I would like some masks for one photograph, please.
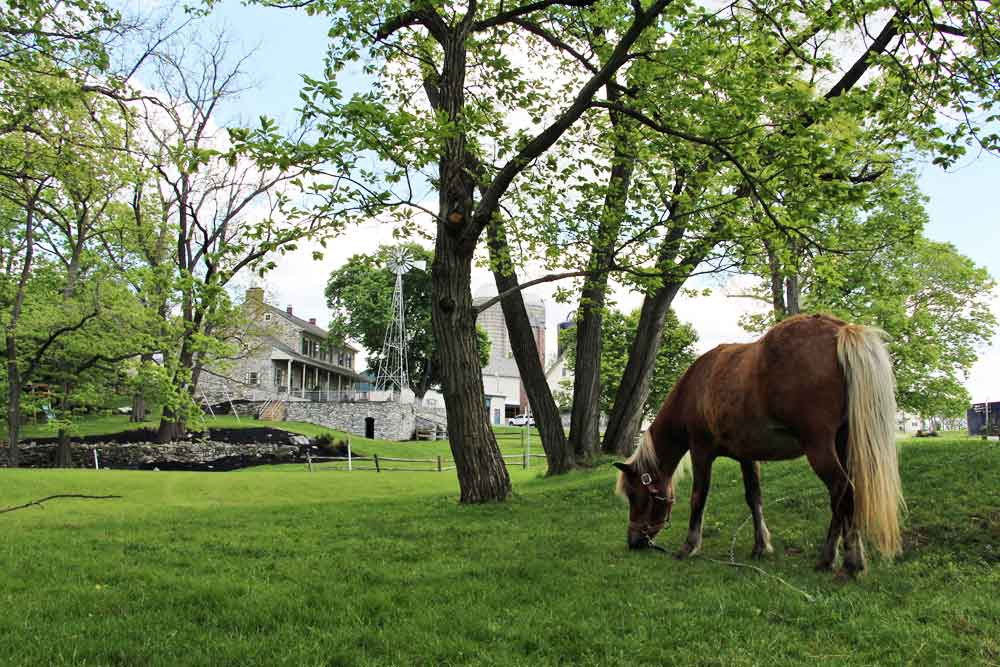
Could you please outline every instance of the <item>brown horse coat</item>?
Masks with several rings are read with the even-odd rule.
[[[620,465],[618,488],[630,500],[629,547],[646,548],[670,516],[675,472],[684,454],[690,452],[693,473],[692,510],[687,540],[678,555],[685,558],[700,549],[702,517],[710,484],[712,463],[719,455],[739,460],[755,528],[755,557],[771,551],[769,532],[763,520],[758,461],[805,457],[829,490],[833,517],[818,566],[831,568],[841,536],[846,544],[845,567],[853,573],[865,568],[859,533],[863,531],[884,555],[899,552],[898,508],[902,501],[894,437],[895,403],[891,362],[883,342],[883,332],[823,315],[799,315],[780,322],[755,343],[721,345],[698,358],[673,388],[633,456]]]

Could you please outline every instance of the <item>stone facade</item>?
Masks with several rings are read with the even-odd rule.
[[[412,440],[416,426],[416,413],[413,405],[394,402],[370,402],[338,403],[288,402],[286,419],[293,421],[302,421],[363,436],[366,434],[365,422],[368,417],[374,419],[374,438],[379,439],[397,441]]]
[[[238,358],[214,361],[203,370],[199,377],[197,398],[212,404],[233,400],[263,401],[268,400],[329,400],[345,394],[352,394],[361,378],[354,370],[355,358],[358,350],[349,345],[329,349],[325,344],[329,333],[317,325],[315,319],[305,320],[294,315],[291,306],[283,310],[266,303],[262,288],[249,288],[243,303],[239,338],[244,346]]]

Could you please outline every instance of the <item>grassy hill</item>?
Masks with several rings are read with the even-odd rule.
[[[278,471],[262,469],[220,474],[106,471],[0,470],[0,509],[55,493],[120,494],[117,500],[55,500],[44,506],[0,515],[0,663],[13,665],[88,664],[145,665],[452,665],[637,664],[746,665],[998,664],[1000,655],[1000,446],[975,440],[905,441],[901,457],[907,498],[906,551],[897,562],[870,561],[870,572],[860,582],[845,582],[811,569],[829,519],[828,498],[804,460],[764,465],[765,514],[774,536],[775,555],[760,564],[769,575],[727,566],[735,534],[735,560],[748,563],[752,539],[737,465],[724,460],[716,464],[702,556],[683,563],[655,552],[631,553],[625,549],[625,507],[611,492],[613,471],[609,466],[548,480],[514,468],[515,498],[503,505],[459,507],[454,474]],[[679,546],[688,515],[685,502],[661,542],[672,550]]]

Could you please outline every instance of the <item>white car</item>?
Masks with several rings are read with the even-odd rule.
[[[521,415],[508,419],[508,426],[534,426],[535,424],[533,417],[526,415]]]

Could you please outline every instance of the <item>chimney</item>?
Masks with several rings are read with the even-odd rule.
[[[292,305],[288,305],[286,309],[287,314],[292,315],[293,315],[293,307]]]
[[[316,325],[316,318],[312,317],[314,318],[309,318],[309,320],[308,320],[311,325]]]
[[[245,290],[245,302],[250,303],[263,303],[264,299],[264,289],[260,287],[252,287]]]

